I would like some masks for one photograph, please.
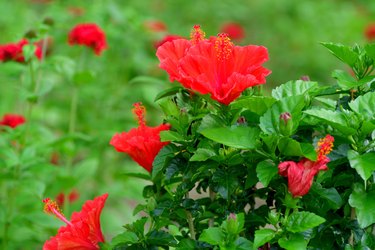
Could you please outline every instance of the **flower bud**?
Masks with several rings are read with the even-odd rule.
[[[228,216],[227,221],[227,230],[228,234],[237,234],[238,232],[238,223],[236,214],[232,213],[231,212]]]
[[[279,213],[274,211],[270,211],[268,215],[268,219],[269,221],[272,225],[276,225],[279,221],[280,215]]]
[[[288,112],[283,112],[285,113],[281,113],[279,117],[279,129],[282,135],[287,136],[291,135],[293,127],[293,122],[291,114]]]
[[[310,79],[308,75],[304,75],[300,77],[300,80],[305,81],[310,81]]]

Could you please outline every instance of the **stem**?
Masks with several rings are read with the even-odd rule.
[[[216,195],[215,191],[214,193],[210,187],[209,188],[209,196],[211,200],[212,203],[215,199]],[[213,227],[214,225],[214,218],[210,218],[208,223],[209,227]]]
[[[351,234],[349,238],[349,244],[353,246],[354,246],[354,234],[352,230],[351,233]],[[356,216],[355,209],[353,208],[351,208],[351,212],[350,219],[353,220],[357,217]]]
[[[191,235],[191,239],[196,240],[196,236],[193,220],[191,212],[187,210],[184,211],[186,211],[187,219],[189,227],[189,230]],[[185,196],[186,196],[186,199],[190,198],[189,197],[189,193],[187,192]]]

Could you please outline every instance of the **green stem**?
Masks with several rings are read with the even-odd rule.
[[[193,220],[192,215],[190,211],[186,210],[187,219],[190,233],[191,239],[196,240],[196,236]],[[187,191],[186,195],[186,199],[190,198],[189,197],[189,193]]]
[[[213,191],[212,190],[210,186],[209,188],[209,197],[212,203],[213,202],[214,202],[216,195],[217,194]],[[209,227],[213,227],[214,225],[214,218],[210,218],[208,223],[209,225]]]

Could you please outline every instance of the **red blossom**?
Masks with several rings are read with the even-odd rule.
[[[25,118],[23,116],[14,114],[5,114],[2,119],[1,121],[0,119],[0,125],[7,126],[14,128],[20,125],[21,125],[26,122]]]
[[[145,108],[140,103],[136,103],[134,106],[133,112],[136,116],[139,122],[139,126],[130,130],[129,132],[123,132],[119,134],[115,134],[111,139],[110,144],[115,147],[118,152],[122,152],[128,154],[132,159],[149,172],[151,172],[154,159],[159,152],[161,148],[170,142],[160,142],[160,132],[166,130],[170,130],[170,125],[166,124],[162,124],[156,127],[151,127],[147,126],[144,118],[145,112]]]
[[[220,34],[216,37],[205,39],[204,34],[197,24],[192,33],[191,40],[183,39],[179,39],[168,42],[159,47],[156,54],[160,61],[159,66],[169,74],[171,81],[177,80],[186,88],[196,91],[202,94],[211,94],[211,98],[223,104],[227,105],[240,96],[243,91],[247,88],[266,83],[265,77],[271,73],[271,71],[261,66],[264,62],[268,60],[268,53],[266,47],[252,45],[244,46],[235,46],[230,40],[227,34]]]
[[[57,195],[56,198],[56,202],[58,206],[63,207],[66,199],[68,200],[69,203],[72,203],[79,199],[79,194],[76,190],[72,190],[69,194],[67,198],[65,197],[67,196],[63,193],[62,192]]]
[[[368,25],[365,29],[365,35],[366,39],[370,42],[375,41],[375,23],[372,23]]]
[[[87,23],[85,24],[79,24],[74,27],[70,32],[68,36],[68,43],[71,45],[83,45],[93,49],[96,55],[100,55],[101,54],[103,50],[107,49],[107,45],[106,38],[104,31],[97,25],[92,23]]]
[[[29,44],[28,40],[24,39],[23,39],[17,43],[12,43],[1,45],[0,46],[0,61],[5,62],[9,61],[13,61],[21,63],[25,63],[25,59],[23,53],[23,47],[28,44]],[[42,57],[42,53],[41,48],[37,45],[39,44],[35,44],[36,46],[34,54],[40,60]]]
[[[239,24],[234,22],[229,22],[224,24],[223,24],[220,30],[222,34],[223,33],[226,33],[232,39],[239,42],[245,37],[245,31],[243,27]]]
[[[325,137],[318,142],[317,152],[318,156],[316,161],[312,161],[306,158],[304,158],[297,163],[292,161],[281,162],[278,166],[279,171],[278,171],[280,175],[288,178],[288,188],[294,197],[299,196],[303,196],[308,193],[311,187],[314,177],[319,171],[328,169],[327,164],[330,160],[326,155],[330,153],[332,150],[334,139],[330,134]]]
[[[52,214],[67,224],[59,229],[57,235],[52,237],[46,241],[43,247],[43,250],[71,250],[75,249],[86,250],[99,250],[100,248],[98,244],[100,242],[104,242],[104,237],[101,230],[100,223],[100,215],[106,200],[109,194],[104,194],[92,200],[86,201],[80,212],[74,212],[70,221],[67,220],[61,212],[57,204],[48,198],[43,200],[45,204],[44,209],[46,213]]]

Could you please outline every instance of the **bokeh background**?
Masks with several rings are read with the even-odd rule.
[[[155,44],[169,34],[188,37],[194,24],[200,24],[208,37],[220,33],[224,24],[234,22],[243,28],[245,37],[233,41],[240,45],[254,44],[268,47],[270,59],[265,65],[273,72],[268,78],[265,90],[305,75],[322,84],[334,84],[331,72],[335,69],[346,69],[318,42],[338,42],[349,45],[366,43],[365,29],[375,22],[375,1],[357,0],[319,0],[311,1],[289,0],[213,0],[197,1],[175,0],[106,0],[84,1],[22,0],[17,1],[0,1],[0,44],[19,41],[26,33],[43,29],[45,20],[54,25],[48,26],[49,52],[39,71],[41,91],[40,98],[28,120],[30,128],[27,153],[17,154],[9,147],[9,140],[17,137],[17,130],[10,135],[0,132],[0,185],[1,189],[0,212],[0,238],[2,243],[7,238],[7,249],[40,249],[44,241],[55,234],[61,223],[51,216],[44,214],[41,199],[48,196],[54,198],[61,193],[68,194],[75,190],[79,198],[66,206],[65,214],[69,217],[72,211],[78,211],[85,201],[103,193],[109,193],[108,201],[102,215],[102,227],[107,240],[121,231],[121,226],[134,220],[132,210],[142,199],[142,189],[148,182],[129,176],[128,172],[147,173],[127,156],[117,152],[108,144],[115,132],[127,131],[137,125],[130,110],[134,102],[142,101],[148,110],[147,120],[152,126],[162,122],[162,116],[154,100],[157,93],[171,85],[165,72],[158,68]],[[30,78],[27,65],[10,62],[0,64],[0,116],[6,113],[25,114],[28,94],[24,86]],[[84,58],[80,58],[82,47],[67,45],[67,34],[74,25],[88,22],[97,24],[106,32],[109,48],[99,57],[88,50]],[[72,83],[66,75],[74,71],[79,62],[91,74],[80,82],[76,132],[72,135],[68,133]],[[12,160],[21,164],[21,174],[16,177],[12,174]],[[71,160],[73,167],[69,169],[64,165]],[[151,25],[159,21],[159,30]]]

